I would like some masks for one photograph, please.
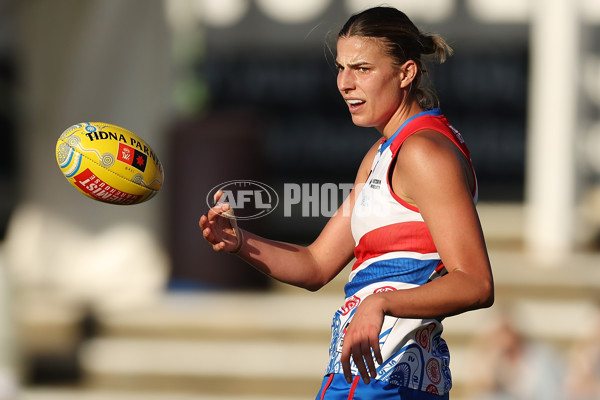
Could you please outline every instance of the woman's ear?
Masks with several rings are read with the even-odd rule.
[[[417,75],[418,67],[415,61],[409,60],[403,64],[400,68],[400,75],[401,81],[400,79],[401,88],[405,88],[410,86]]]

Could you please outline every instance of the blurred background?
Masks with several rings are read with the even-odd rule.
[[[196,222],[206,210],[206,194],[218,183],[252,178],[281,191],[284,183],[351,183],[363,155],[378,136],[374,130],[353,127],[335,86],[335,34],[350,15],[381,2],[352,0],[51,0],[0,0],[0,122],[3,154],[0,169],[0,399],[200,399],[231,400],[315,398],[327,358],[331,317],[342,300],[347,271],[316,294],[271,282],[232,256],[214,254],[202,239]],[[480,185],[480,212],[496,280],[495,307],[447,319],[445,333],[452,353],[453,399],[600,399],[600,348],[598,302],[600,287],[600,5],[596,0],[390,0],[385,3],[402,9],[421,29],[442,34],[456,51],[446,63],[429,69],[445,114],[470,145]],[[165,187],[151,202],[121,208],[92,201],[69,187],[56,164],[53,147],[64,128],[83,121],[103,121],[126,127],[146,139],[161,158],[165,171]],[[309,244],[327,220],[322,217],[284,216],[281,208],[261,219],[244,222],[242,227],[271,238]]]

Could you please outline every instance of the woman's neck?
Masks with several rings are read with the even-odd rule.
[[[389,119],[387,124],[383,128],[379,130],[382,135],[386,140],[393,136],[394,134],[406,120],[424,111],[420,106],[416,100],[406,104],[401,105],[391,118]]]

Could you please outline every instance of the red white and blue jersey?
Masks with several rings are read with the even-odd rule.
[[[345,288],[345,303],[335,313],[332,325],[332,338],[329,364],[325,375],[343,372],[340,360],[345,330],[362,300],[374,293],[407,289],[417,287],[447,274],[427,226],[417,208],[405,202],[394,193],[390,185],[391,169],[401,146],[410,135],[423,130],[434,130],[444,135],[457,145],[470,163],[470,155],[461,136],[448,122],[438,108],[420,113],[407,120],[391,138],[382,142],[373,162],[371,172],[356,200],[351,219],[351,230],[356,243],[354,252],[356,259]],[[377,380],[397,386],[441,395],[447,393],[452,386],[449,365],[450,358],[448,348],[441,336],[443,328],[440,319],[406,319],[386,316],[379,338],[383,362],[377,369]],[[353,362],[352,371],[354,375],[360,375]],[[473,196],[475,202],[477,197],[475,189]]]

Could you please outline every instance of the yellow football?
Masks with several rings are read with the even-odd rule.
[[[149,200],[161,189],[163,182],[163,168],[157,155],[145,141],[131,131],[112,124],[96,122],[86,122],[71,126],[60,135],[56,145],[56,156],[57,162],[65,178],[79,191],[92,199],[108,203],[122,205],[133,205]]]

